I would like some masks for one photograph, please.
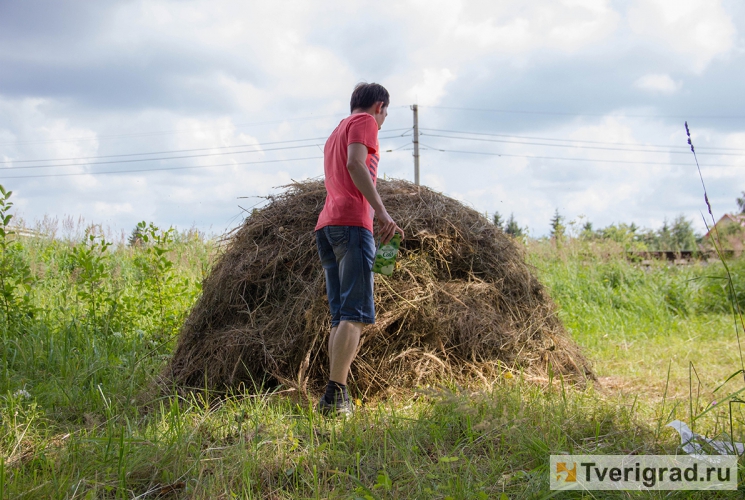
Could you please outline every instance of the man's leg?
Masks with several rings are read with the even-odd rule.
[[[330,364],[332,362],[333,356],[333,346],[334,340],[336,333],[338,330],[338,326],[336,326],[331,328],[328,343],[328,351]]]
[[[331,326],[328,342],[328,347],[329,361],[333,356],[333,345],[335,336],[338,329],[341,303],[340,294],[340,282],[337,258],[332,245],[328,240],[327,234],[327,230],[322,229],[316,232],[316,239],[318,251],[322,266],[324,268],[327,297],[331,314]]]
[[[371,233],[361,228],[327,226],[323,231],[323,235],[333,249],[335,262],[326,261],[325,265],[329,302],[338,307],[332,307],[332,318],[340,318],[331,324],[338,322],[338,326],[331,329],[328,347],[330,368],[329,381],[319,406],[322,412],[334,405],[335,411],[349,414],[351,408],[346,386],[351,365],[356,355],[363,326],[374,321],[373,278],[371,269],[375,251]],[[328,283],[333,283],[334,293],[328,288]]]
[[[347,321],[341,321],[337,329],[332,329],[332,333],[329,341],[330,365],[330,380],[343,386],[347,386],[347,379],[351,365],[356,355],[363,326],[363,323]]]

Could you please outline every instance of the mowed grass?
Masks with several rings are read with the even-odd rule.
[[[671,267],[659,262],[647,267],[630,263],[612,247],[573,241],[558,250],[546,242],[533,243],[527,255],[558,304],[562,320],[593,362],[601,384],[570,388],[557,378],[547,387],[527,383],[518,375],[471,387],[458,387],[443,379],[441,387],[404,391],[385,401],[363,401],[352,418],[340,421],[320,418],[313,410],[313,402],[281,388],[270,394],[241,390],[227,396],[199,393],[183,396],[154,393],[152,382],[173,347],[175,329],[199,291],[199,283],[217,249],[202,238],[177,234],[162,245],[171,268],[141,247],[116,246],[100,254],[106,273],[100,280],[85,274],[85,259],[73,256],[78,243],[39,239],[24,241],[23,253],[34,271],[34,314],[4,328],[0,357],[0,498],[530,498],[548,498],[548,455],[560,453],[676,453],[680,439],[663,425],[678,417],[712,438],[730,429],[727,407],[720,403],[693,424],[692,419],[725,393],[744,387],[739,377],[715,394],[713,390],[742,365],[720,265]],[[733,498],[732,493],[654,492],[639,494],[593,492],[586,498]],[[734,438],[743,441],[742,414],[735,408]],[[562,493],[555,498],[581,498],[582,494]],[[142,309],[144,303],[158,302],[159,308]],[[732,263],[736,274],[744,264]]]

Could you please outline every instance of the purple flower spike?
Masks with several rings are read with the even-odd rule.
[[[688,142],[691,148],[697,168],[704,192],[704,196],[708,211],[712,218],[712,221],[715,222],[705,186],[699,163],[696,156],[695,150],[693,144],[691,140],[690,133],[688,126],[687,121],[685,121],[685,126],[688,137]]]
[[[692,152],[695,153],[694,145],[693,145],[690,134],[688,126],[686,120],[685,124],[686,132],[688,137],[687,141],[690,146]]]

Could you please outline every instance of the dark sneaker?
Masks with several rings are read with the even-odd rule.
[[[325,416],[351,416],[353,413],[353,407],[351,401],[348,399],[340,398],[342,397],[337,398],[336,404],[329,403],[323,395],[318,402],[318,411]]]

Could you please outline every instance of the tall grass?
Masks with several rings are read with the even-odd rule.
[[[725,435],[732,445],[732,449],[736,449],[734,441],[735,423],[740,427],[745,419],[745,400],[742,396],[745,391],[745,386],[726,387],[727,383],[735,379],[741,379],[745,382],[745,358],[743,351],[740,334],[745,331],[745,319],[743,315],[743,307],[732,271],[724,257],[723,244],[709,198],[687,121],[685,125],[687,141],[696,164],[703,190],[705,203],[711,220],[712,228],[707,224],[706,217],[702,215],[704,222],[712,235],[711,239],[724,271],[721,283],[728,294],[728,303],[731,307],[739,358],[739,369],[730,375],[714,392],[719,392],[718,398],[720,403],[724,402],[728,403],[729,421],[729,436]],[[691,420],[693,425],[717,408],[713,404],[694,413],[694,406],[691,401],[690,410]],[[690,379],[690,386],[694,385]]]
[[[731,372],[732,339],[719,334],[732,316],[725,306],[728,291],[707,278],[724,273],[718,265],[679,268],[657,263],[648,268],[629,263],[611,247],[584,246],[570,239],[559,251],[540,243],[530,249],[531,262],[559,305],[559,313],[577,341],[590,353],[605,386],[584,389],[564,387],[561,380],[544,388],[526,384],[518,375],[465,389],[449,384],[365,403],[351,420],[328,420],[317,417],[310,404],[287,392],[257,395],[241,391],[220,399],[197,393],[188,397],[152,394],[146,390],[173,348],[177,325],[199,293],[199,284],[216,249],[214,244],[192,233],[171,233],[155,228],[143,246],[107,245],[105,236],[91,229],[72,241],[47,237],[13,240],[16,256],[30,269],[33,281],[29,313],[2,324],[0,375],[0,498],[541,498],[547,496],[549,453],[675,453],[678,442],[663,425],[673,418],[687,415],[687,362],[696,359],[698,372],[720,378]],[[715,434],[728,426],[725,413],[711,410],[700,422]],[[745,263],[737,261],[729,267],[734,274],[745,271]],[[709,404],[709,386],[702,388],[702,410]],[[665,497],[689,498],[687,491]],[[742,421],[735,421],[735,432],[742,433]],[[164,252],[146,251],[163,244]]]

